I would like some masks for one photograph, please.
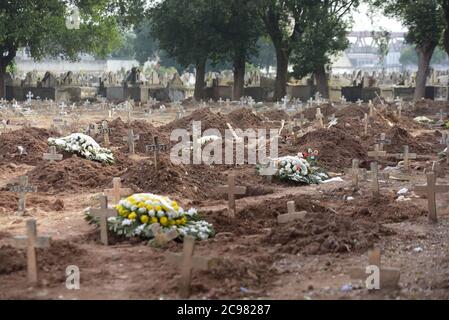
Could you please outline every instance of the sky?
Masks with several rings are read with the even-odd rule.
[[[407,30],[401,25],[400,21],[383,16],[381,12],[377,12],[374,16],[374,24],[371,24],[370,19],[367,14],[370,10],[366,4],[362,4],[358,10],[360,12],[354,12],[353,16],[354,22],[353,31],[366,31],[379,30],[380,25],[381,26],[388,31],[394,32],[405,31]]]

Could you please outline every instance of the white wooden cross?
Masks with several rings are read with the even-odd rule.
[[[146,152],[153,151],[154,153],[154,161],[155,169],[158,170],[159,154],[159,152],[168,150],[167,149],[167,145],[159,143],[159,139],[158,136],[154,136],[153,139],[153,144],[151,145],[147,145],[146,148]]]
[[[409,146],[405,145],[407,146],[404,146],[404,152],[401,154],[397,154],[395,155],[396,159],[401,160],[403,160],[404,164],[404,170],[407,171],[410,169],[410,160],[413,159],[417,159],[417,154],[409,152]]]
[[[195,239],[191,236],[185,236],[184,239],[183,251],[182,254],[178,253],[168,253],[166,256],[167,261],[172,264],[179,266],[181,270],[181,276],[179,286],[179,294],[180,298],[185,299],[189,298],[190,292],[190,287],[192,275],[193,270],[207,271],[213,267],[215,261],[214,259],[196,256],[194,256],[195,243]]]
[[[50,247],[51,238],[48,236],[38,236],[37,232],[36,221],[33,219],[26,221],[26,226],[27,232],[26,236],[20,236],[14,237],[13,242],[14,247],[19,248],[25,248],[27,252],[27,269],[28,281],[35,286],[38,282],[38,271],[37,254],[36,249],[46,248]]]
[[[63,155],[61,154],[57,154],[55,146],[50,146],[49,149],[49,153],[45,153],[43,154],[43,158],[44,160],[48,160],[51,162],[57,161],[61,161],[63,159]]]
[[[358,188],[361,175],[365,174],[367,170],[359,168],[359,160],[357,159],[353,159],[352,162],[352,167],[349,171],[349,172],[352,176],[352,185],[356,188]]]
[[[242,195],[246,193],[246,187],[242,186],[236,186],[235,183],[235,175],[231,173],[229,174],[228,175],[228,184],[223,186],[218,187],[218,189],[217,189],[219,193],[227,193],[228,197],[228,205],[229,213],[231,217],[234,217],[236,212],[235,197],[235,195]]]
[[[17,214],[23,216],[26,212],[26,193],[33,193],[37,192],[37,187],[28,185],[28,176],[23,175],[19,177],[19,185],[15,185],[11,187],[10,186],[10,191],[15,192],[20,194],[19,197],[18,209]]]
[[[363,119],[364,127],[364,134],[367,135],[368,133],[369,118],[367,113],[365,113],[364,116],[364,121]]]
[[[123,137],[123,141],[126,141],[128,145],[130,155],[131,154],[135,154],[135,141],[139,140],[139,135],[134,136],[133,129],[130,129],[129,128],[127,137]]]
[[[104,145],[105,147],[109,147],[110,143],[110,139],[109,135],[112,131],[112,129],[108,127],[108,123],[105,119],[102,123],[101,128],[100,126],[99,131],[102,135],[103,133],[103,137]]]
[[[129,188],[121,188],[121,178],[119,177],[114,177],[113,180],[113,188],[111,189],[105,189],[104,192],[108,199],[108,201],[110,201],[115,204],[118,204],[123,196],[128,196],[132,194],[133,190]]]
[[[30,90],[26,96],[27,98],[27,104],[31,104],[31,101],[34,96],[31,92]]]
[[[436,177],[434,172],[429,172],[431,173],[427,173],[427,185],[416,186],[415,191],[419,193],[425,194],[427,195],[428,203],[429,216],[428,216],[430,223],[437,223],[438,221],[436,203],[436,194],[441,193],[449,193],[449,185],[436,185]]]
[[[287,105],[290,100],[288,97],[289,96],[284,96],[282,100],[281,100],[283,103],[283,109],[287,109]]]
[[[316,111],[316,118],[318,121],[321,128],[325,127],[324,126],[323,119],[323,114],[321,112],[320,108],[317,108]]]
[[[360,107],[362,105],[363,101],[359,98],[356,103],[358,103],[356,104]]]
[[[221,108],[224,102],[224,100],[220,97],[218,101],[220,108]]]
[[[386,151],[384,151],[380,150],[380,148],[379,144],[376,144],[374,147],[374,151],[369,151],[368,154],[369,157],[373,157],[377,161],[382,157],[386,157],[388,156]]]
[[[368,280],[368,276],[373,275],[372,266],[377,267],[379,274],[379,285],[378,289],[391,288],[389,289],[397,288],[399,283],[400,277],[400,270],[396,268],[382,268],[381,263],[381,252],[379,248],[374,248],[368,252],[368,266],[365,268],[352,268],[349,270],[349,274],[352,279],[357,279]],[[368,285],[372,285],[371,289],[375,289],[374,283],[366,283]]]
[[[346,105],[347,101],[347,100],[343,94],[340,99],[340,103],[343,105]]]
[[[152,232],[154,239],[150,240],[150,244],[157,247],[161,247],[165,245],[169,242],[177,238],[179,235],[178,231],[174,229],[170,229],[169,231],[165,232],[163,232],[161,227],[159,223],[153,223],[150,228]]]
[[[302,211],[298,212],[295,211],[295,203],[294,201],[290,201],[288,202],[287,203],[287,214],[282,214],[277,217],[278,224],[284,224],[289,223],[296,220],[303,219],[307,213],[306,211]]]
[[[116,209],[114,209],[108,208],[108,203],[107,196],[102,195],[104,196],[100,196],[100,208],[91,208],[90,210],[90,214],[94,217],[98,219],[99,219],[100,229],[101,242],[106,246],[108,245],[108,230],[107,225],[108,221],[106,220],[110,217],[114,217],[118,215]]]

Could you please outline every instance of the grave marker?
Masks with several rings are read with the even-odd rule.
[[[358,188],[360,179],[362,174],[366,173],[366,170],[364,169],[359,168],[359,160],[357,159],[353,159],[352,162],[352,167],[349,171],[349,172],[352,176],[352,185],[356,188]]]
[[[128,196],[132,194],[133,190],[129,188],[121,188],[121,179],[120,177],[117,177],[113,178],[113,188],[111,189],[105,189],[104,192],[106,195],[108,199],[109,202],[111,199],[114,204],[118,204],[123,196]]]
[[[129,151],[129,152],[131,155],[135,154],[135,144],[134,142],[139,140],[139,135],[134,136],[133,131],[133,129],[129,129],[128,132],[127,137],[123,137],[123,141],[126,141],[128,145]]]
[[[110,145],[110,140],[109,135],[112,131],[112,129],[108,127],[108,123],[105,119],[105,121],[103,121],[101,126],[99,129],[100,134],[103,134],[104,145],[105,147],[109,147]]]
[[[379,183],[379,179],[378,166],[377,162],[371,162],[370,166],[371,172],[370,170],[371,178],[371,183],[373,195],[374,197],[378,197],[380,194]]]
[[[382,157],[386,157],[388,156],[386,152],[387,151],[381,151],[380,148],[379,144],[376,144],[374,147],[374,151],[369,151],[367,156],[375,158],[376,161],[380,161],[378,160]]]
[[[45,153],[43,154],[43,158],[44,160],[48,160],[51,162],[57,161],[61,161],[63,159],[63,155],[61,154],[57,154],[55,146],[50,146],[49,149],[49,153]]]
[[[153,142],[154,141],[152,145],[147,145],[146,148],[146,152],[153,151],[154,153],[154,161],[155,169],[158,170],[159,154],[159,152],[168,150],[167,149],[167,145],[163,144],[159,144],[159,140],[158,136],[154,136],[153,138]]]
[[[108,235],[107,220],[109,217],[113,217],[117,216],[117,212],[116,209],[112,209],[108,208],[108,203],[107,196],[102,195],[104,196],[100,196],[100,209],[96,208],[90,209],[90,214],[94,217],[99,219],[100,229],[101,242],[106,246],[108,245]]]
[[[322,128],[324,127],[323,118],[323,114],[321,112],[320,108],[317,108],[316,111],[316,118],[319,123],[320,127]]]
[[[228,207],[231,217],[234,217],[236,212],[235,197],[235,195],[241,195],[246,193],[246,187],[242,186],[235,186],[235,175],[231,173],[231,174],[228,175],[228,184],[223,186],[218,187],[218,192],[221,193],[227,193],[228,197]]]
[[[208,270],[213,267],[214,261],[213,259],[209,258],[194,256],[195,242],[195,238],[188,236],[184,236],[183,254],[175,253],[170,253],[165,256],[168,262],[175,265],[180,266],[181,270],[181,276],[179,286],[179,292],[180,298],[185,299],[189,297],[190,291],[190,287],[192,275],[192,270],[199,270],[204,271]]]
[[[404,170],[409,172],[410,166],[409,164],[411,159],[417,159],[417,154],[409,152],[409,146],[405,145],[407,146],[404,146],[404,152],[401,154],[397,154],[395,155],[396,159],[405,161],[404,162]]]
[[[449,185],[436,185],[436,177],[434,172],[429,172],[431,173],[427,173],[427,185],[421,185],[415,187],[415,191],[419,193],[426,194],[428,201],[429,218],[429,222],[433,223],[437,223],[438,221],[436,205],[436,194],[441,193],[449,193]]]
[[[368,134],[368,130],[369,118],[367,113],[365,113],[364,116],[364,121],[363,119],[364,127],[364,134],[366,135]]]
[[[381,263],[381,252],[379,248],[375,248],[368,252],[368,264],[367,268],[351,268],[349,274],[352,279],[359,279],[366,280],[370,275],[372,271],[369,270],[368,267],[372,266],[376,266],[379,270],[379,289],[390,288],[397,288],[399,283],[400,275],[400,270],[396,268],[382,268]]]
[[[384,151],[384,145],[387,144],[391,144],[391,140],[387,139],[386,140],[386,135],[385,133],[381,133],[380,138],[378,141],[379,145],[379,149],[380,151]]]
[[[27,267],[28,281],[34,285],[38,284],[38,271],[37,254],[36,249],[46,248],[50,247],[51,238],[48,236],[38,236],[36,224],[36,220],[33,219],[26,221],[26,226],[27,232],[26,236],[18,236],[13,239],[13,243],[14,247],[19,248],[26,248],[27,254]]]
[[[294,201],[291,201],[287,202],[287,214],[282,214],[277,217],[278,224],[285,224],[296,220],[303,219],[307,213],[306,211],[302,211],[298,212],[295,211],[295,203]]]
[[[166,245],[169,242],[175,239],[179,236],[179,234],[175,229],[171,229],[167,232],[163,232],[161,227],[159,223],[153,223],[150,228],[153,234],[154,238],[150,242],[151,245],[158,247],[162,247]]]
[[[37,187],[28,185],[28,176],[23,175],[19,177],[19,185],[12,186],[9,191],[15,192],[20,194],[19,197],[19,201],[17,214],[22,216],[25,215],[26,211],[26,193],[33,193],[37,192]]]

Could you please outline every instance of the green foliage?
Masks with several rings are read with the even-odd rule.
[[[269,38],[265,36],[259,39],[256,44],[257,48],[256,51],[257,53],[252,55],[249,60],[256,66],[262,69],[266,69],[268,71],[269,67],[276,65],[276,52],[272,42]]]

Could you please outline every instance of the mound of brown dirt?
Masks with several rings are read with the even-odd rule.
[[[26,267],[26,257],[24,251],[20,251],[10,246],[2,246],[0,249],[0,275],[4,274],[8,274],[25,269]]]
[[[290,119],[290,117],[284,110],[274,109],[263,113],[263,116],[273,121],[279,121],[284,120],[286,121]]]
[[[250,109],[246,108],[240,108],[233,111],[227,115],[228,121],[235,128],[239,128],[243,130],[253,128],[264,127],[263,120],[258,116],[253,113]]]
[[[209,108],[204,108],[202,109],[198,109],[194,111],[189,115],[182,118],[174,121],[160,128],[161,131],[165,132],[169,135],[173,130],[178,129],[185,129],[192,134],[192,129],[193,121],[201,121],[201,130],[203,131],[207,129],[218,129],[223,135],[226,128],[227,130],[226,122],[228,122],[227,118],[220,114],[216,114],[212,112]]]
[[[35,165],[43,160],[42,159],[43,153],[48,152],[48,145],[47,140],[48,138],[57,136],[56,132],[51,131],[39,128],[24,128],[11,132],[3,133],[0,137],[0,161],[3,162],[25,163],[31,165]],[[27,155],[19,155],[18,146],[22,146],[26,149]]]
[[[416,153],[424,155],[429,154],[433,154],[442,150],[442,146],[438,146],[438,139],[435,135],[429,134],[424,134],[414,137],[408,133],[408,131],[403,128],[395,126],[386,133],[386,138],[391,140],[391,144],[386,146],[386,150],[389,152],[395,152],[399,153],[404,151],[403,146],[408,145],[410,149],[410,152]]]
[[[57,163],[43,163],[38,166],[28,173],[31,184],[37,186],[39,192],[45,192],[54,193],[68,191],[88,191],[102,189],[106,187],[111,181],[113,177],[120,176],[124,168],[117,166],[109,166],[96,162],[76,157],[73,157]]]
[[[360,221],[354,222],[352,218],[337,215],[333,213],[312,213],[307,215],[303,221],[297,221],[293,223],[280,226],[276,228],[266,237],[265,242],[274,245],[279,245],[279,251],[292,254],[302,253],[310,255],[333,253],[360,252],[365,251],[372,246],[382,237],[394,234],[378,224],[374,223]]]
[[[315,107],[306,109],[304,112],[304,117],[310,121],[312,121],[316,119],[316,113],[317,108],[320,108],[321,112],[323,115],[325,119],[333,114],[337,112],[337,109],[330,104],[322,104],[322,105]],[[301,113],[297,113],[297,114],[292,117],[294,118],[299,118],[301,117]]]
[[[335,128],[329,129],[321,129],[307,133],[299,139],[297,144],[293,146],[280,146],[280,153],[283,155],[294,155],[300,152],[305,152],[308,147],[319,150],[319,166],[332,171],[338,171],[350,167],[352,163],[352,159],[356,158],[363,162],[366,158],[366,150],[363,146],[362,141],[359,137],[349,134],[347,134],[342,130]]]

